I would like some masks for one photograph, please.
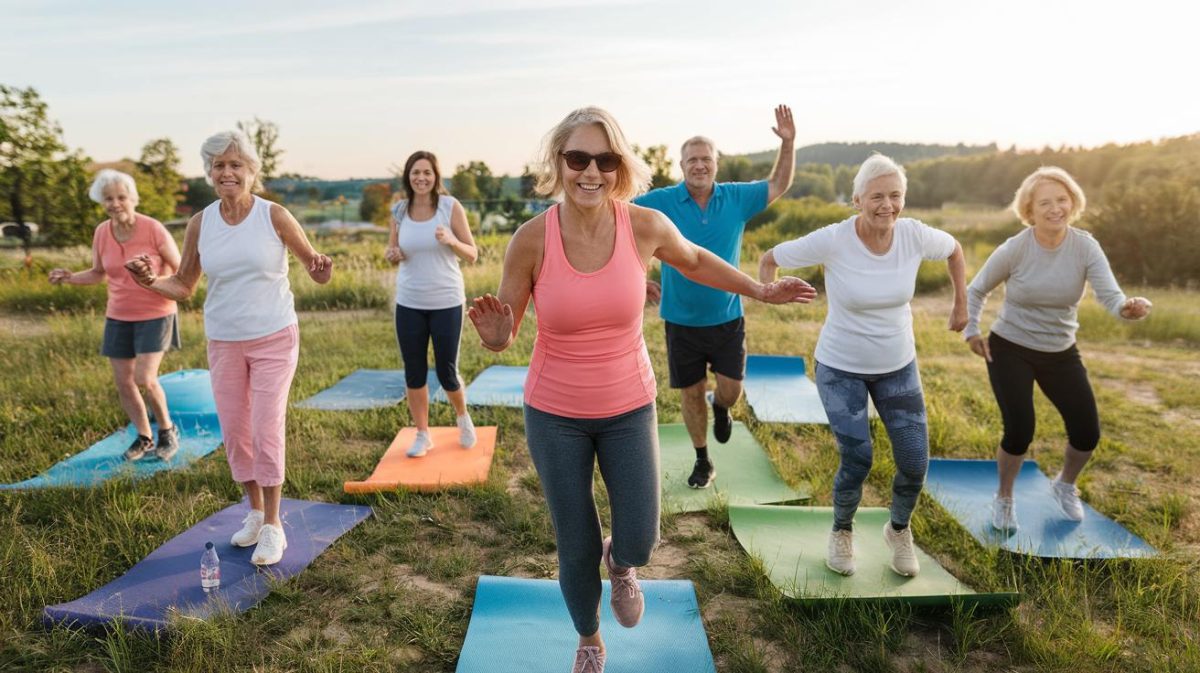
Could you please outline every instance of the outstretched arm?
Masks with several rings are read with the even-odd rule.
[[[93,243],[92,258],[92,267],[83,271],[75,272],[62,268],[55,268],[49,272],[48,280],[52,284],[92,285],[103,281],[106,274],[101,262],[99,253]]]
[[[198,282],[201,270],[200,259],[198,251],[198,242],[202,218],[202,213],[198,213],[190,219],[185,232],[184,245],[177,272],[173,275],[161,276],[156,275],[151,267],[149,257],[145,255],[140,255],[126,262],[125,266],[136,281],[142,286],[152,290],[163,296],[176,301],[184,301],[192,295]]]
[[[768,204],[783,196],[792,186],[795,168],[795,158],[794,141],[796,132],[791,109],[785,105],[780,105],[775,109],[776,125],[771,129],[781,140],[781,145],[771,174],[768,180]]]
[[[270,209],[272,223],[277,233],[284,244],[299,260],[303,264],[311,279],[320,284],[328,283],[332,275],[333,262],[329,257],[316,251],[309,241],[304,231],[290,211],[278,204],[272,204]]]

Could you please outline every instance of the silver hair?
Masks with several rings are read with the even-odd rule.
[[[91,200],[97,203],[103,203],[105,190],[116,183],[124,186],[136,205],[139,201],[139,196],[134,178],[126,173],[112,169],[102,169],[97,174],[89,189],[88,195]]]
[[[891,158],[876,152],[864,161],[860,167],[854,179],[852,197],[861,197],[870,180],[889,175],[897,175],[901,182],[901,190],[907,192],[907,179],[904,169]]]
[[[681,147],[681,159],[684,158],[687,148],[692,145],[699,144],[706,145],[710,150],[715,160],[717,157],[717,149],[714,141],[706,136],[696,135],[686,140]]]
[[[203,162],[206,182],[210,185],[214,185],[211,175],[212,165],[215,158],[233,147],[246,161],[247,165],[255,177],[253,190],[260,190],[262,186],[259,176],[262,164],[260,158],[254,145],[246,135],[240,130],[231,130],[216,133],[204,141],[200,151]]]

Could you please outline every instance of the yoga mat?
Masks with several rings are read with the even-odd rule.
[[[557,581],[485,576],[478,583],[470,623],[456,669],[457,673],[554,673],[570,670],[578,642]],[[715,673],[715,666],[704,630],[694,590],[690,580],[642,580],[640,584],[645,598],[645,613],[637,628],[627,629],[619,626],[611,613],[609,581],[604,581],[601,605],[601,628],[606,647],[606,673]]]
[[[692,471],[695,460],[694,448],[684,424],[663,424],[658,426],[662,483],[662,501],[664,510],[688,512],[705,510],[712,502],[722,496],[727,503],[780,503],[807,499],[810,495],[805,489],[793,490],[782,480],[764,450],[741,422],[735,422],[729,442],[725,444],[717,443],[709,428],[708,445],[709,456],[717,470],[717,475],[712,485],[704,489],[694,489],[688,486],[687,479]]]
[[[801,357],[769,355],[748,355],[744,388],[747,401],[759,421],[804,424],[828,424],[828,419],[821,403],[815,383],[806,376],[805,360]]]
[[[468,404],[474,406],[497,406],[522,408],[524,403],[524,383],[529,368],[525,366],[510,366],[495,365],[483,370],[466,388],[466,399]],[[448,402],[445,392],[439,389],[433,400],[439,402]]]
[[[173,422],[180,428],[180,449],[168,463],[151,456],[132,462],[125,461],[123,454],[138,434],[132,424],[56,464],[40,475],[20,482],[0,485],[0,489],[35,489],[57,487],[89,487],[116,477],[143,479],[164,471],[184,468],[194,461],[214,451],[221,443],[221,434],[212,394],[208,370],[184,370],[160,376],[159,381],[165,393]],[[152,423],[153,436],[157,439],[157,423]]]
[[[244,501],[219,511],[167,542],[115,580],[80,599],[46,607],[43,612],[43,622],[48,625],[93,626],[119,620],[134,628],[160,630],[167,627],[172,617],[202,619],[221,611],[243,612],[260,602],[270,591],[272,583],[297,575],[338,538],[372,514],[370,507],[327,504],[284,498],[281,504],[281,515],[288,545],[279,564],[260,568],[249,563],[255,547],[233,547],[228,540],[240,527],[249,505]],[[221,583],[219,591],[205,594],[200,585],[199,570],[200,559],[207,541],[213,541],[220,560]]]
[[[326,410],[360,410],[393,406],[403,400],[406,394],[406,388],[404,370],[382,370],[360,369],[342,379],[335,385],[293,405],[298,408]],[[426,380],[433,398],[442,390],[435,374],[431,369]]]
[[[1014,499],[1019,528],[1016,532],[1000,532],[991,527],[992,500],[997,488],[997,469],[995,460],[934,459],[930,460],[926,490],[983,545],[994,544],[1007,551],[1041,557],[1079,559],[1134,558],[1155,556],[1156,550],[1136,535],[1084,503],[1085,516],[1083,522],[1074,522],[1065,518],[1051,491],[1052,481],[1040,471],[1035,461],[1025,460],[1014,485]]]
[[[1014,593],[977,593],[959,582],[918,547],[917,554],[921,569],[917,577],[907,578],[894,573],[889,566],[891,554],[883,538],[883,525],[891,518],[886,508],[859,508],[856,515],[854,541],[856,564],[856,574],[846,577],[829,570],[825,565],[827,542],[833,519],[832,507],[781,507],[758,505],[737,505],[729,507],[730,524],[736,538],[748,553],[762,560],[771,583],[788,597],[804,601],[818,601],[836,599],[895,601],[921,606],[948,606],[952,600],[989,605],[1014,605],[1020,597]]]
[[[459,432],[457,427],[430,427],[430,434],[435,446],[422,457],[412,458],[405,455],[417,435],[415,428],[405,428],[397,435],[368,479],[364,481],[346,481],[343,488],[346,493],[368,493],[405,488],[420,491],[433,491],[452,487],[484,483],[487,479],[494,454],[497,430],[496,426],[476,427],[477,442],[471,449],[465,449],[458,444]]]

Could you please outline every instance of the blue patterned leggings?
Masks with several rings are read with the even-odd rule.
[[[873,458],[867,403],[869,393],[891,440],[896,471],[892,486],[891,521],[900,527],[908,524],[923,486],[928,464],[929,449],[925,405],[916,359],[900,370],[883,374],[856,374],[829,367],[818,362],[816,368],[816,385],[840,451],[840,465],[834,481],[834,530],[850,530],[862,495],[862,486],[871,468]]]

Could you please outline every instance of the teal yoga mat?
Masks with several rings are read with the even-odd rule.
[[[525,366],[512,366],[494,365],[482,371],[466,388],[466,402],[472,406],[494,406],[522,408],[524,404],[524,384],[529,368]],[[438,402],[448,402],[444,390],[439,389],[433,399]]]
[[[470,622],[456,669],[457,673],[559,673],[570,670],[578,642],[557,581],[487,576],[481,576],[478,583]],[[645,598],[645,613],[638,627],[626,629],[617,624],[609,606],[610,586],[606,580],[601,603],[601,628],[607,651],[606,673],[715,673],[716,669],[704,630],[694,590],[690,581],[672,580],[642,580],[641,585]]]
[[[42,474],[20,482],[0,485],[0,489],[18,490],[57,487],[90,487],[110,479],[121,477],[143,479],[164,471],[184,468],[192,462],[216,450],[221,443],[221,434],[211,390],[208,370],[184,370],[161,376],[159,380],[164,390],[173,422],[180,428],[180,449],[168,463],[153,457],[146,457],[133,463],[124,460],[123,453],[136,437],[136,431],[132,425],[55,464]],[[157,423],[152,428],[157,433]]]
[[[293,405],[298,408],[325,410],[359,410],[388,407],[398,404],[406,396],[406,387],[404,370],[383,370],[359,369],[342,379],[333,386],[320,392],[313,396]],[[427,384],[434,399],[441,391],[441,387],[433,370],[428,373]]]
[[[717,443],[709,428],[708,447],[709,455],[718,473],[712,485],[705,489],[693,489],[686,484],[695,462],[695,451],[684,424],[664,424],[658,426],[660,449],[663,508],[668,511],[702,511],[719,498],[723,498],[728,503],[772,503],[789,502],[808,499],[809,494],[806,488],[793,489],[782,480],[766,453],[746,427],[741,422],[735,422],[729,442],[725,444]]]
[[[746,375],[743,385],[747,401],[759,421],[800,424],[828,424],[828,419],[821,403],[815,383],[806,376],[805,360],[801,357],[770,355],[751,355],[747,357]]]
[[[944,606],[955,600],[970,604],[1011,605],[1019,601],[1019,596],[1013,592],[977,593],[954,578],[931,557],[917,549],[921,570],[917,577],[907,578],[894,573],[888,565],[891,553],[883,539],[883,526],[891,517],[885,508],[860,508],[856,513],[854,542],[857,568],[856,573],[848,577],[834,573],[825,566],[827,542],[833,519],[832,508],[818,507],[782,507],[758,505],[736,505],[729,508],[730,524],[736,538],[748,553],[762,560],[771,583],[788,597],[808,602],[835,600],[897,601],[920,606]]]

